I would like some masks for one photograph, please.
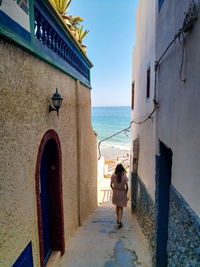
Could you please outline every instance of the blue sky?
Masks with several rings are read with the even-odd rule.
[[[135,18],[138,1],[139,0],[73,0],[70,5],[68,14],[72,13],[75,16],[79,15],[84,18],[84,27],[90,31],[83,42],[87,47],[87,55],[94,65],[94,67],[91,71],[92,87],[92,106],[131,106],[131,86],[132,64],[132,54],[135,41]]]

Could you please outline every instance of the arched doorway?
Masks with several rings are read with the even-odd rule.
[[[39,149],[37,160],[36,169],[36,191],[38,223],[39,235],[40,255],[41,267],[45,266],[48,260],[50,255],[53,250],[59,250],[63,255],[64,251],[64,227],[63,212],[62,189],[62,171],[61,152],[61,148],[59,140],[57,133],[53,130],[48,130],[45,134],[42,139]]]

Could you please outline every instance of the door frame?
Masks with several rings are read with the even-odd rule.
[[[64,229],[64,224],[63,203],[62,182],[62,165],[61,146],[58,135],[53,129],[49,129],[43,136],[39,147],[37,158],[35,176],[36,197],[37,213],[38,225],[39,243],[40,257],[40,261],[41,267],[44,267],[44,253],[43,248],[42,227],[42,216],[41,212],[40,193],[40,168],[42,156],[45,146],[48,141],[53,140],[55,143],[57,148],[58,158],[58,168],[56,174],[56,180],[58,184],[58,189],[56,193],[57,194],[56,199],[57,203],[56,203],[59,207],[59,213],[58,215],[60,224],[56,226],[58,230],[59,234],[59,236],[54,236],[56,244],[57,243],[59,243],[59,247],[56,247],[56,250],[60,250],[62,255],[63,255],[65,250]]]

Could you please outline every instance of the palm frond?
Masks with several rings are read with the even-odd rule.
[[[83,31],[83,26],[80,26],[82,27],[77,29],[78,37],[78,41],[82,42],[82,41],[87,34],[88,34],[89,30],[87,30]]]

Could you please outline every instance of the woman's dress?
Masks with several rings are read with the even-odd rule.
[[[111,181],[114,185],[113,191],[112,202],[114,205],[122,207],[126,207],[127,205],[127,193],[125,185],[128,181],[128,179],[126,175],[122,175],[122,178],[120,183],[117,182],[117,178],[116,174],[113,174],[111,177]]]

